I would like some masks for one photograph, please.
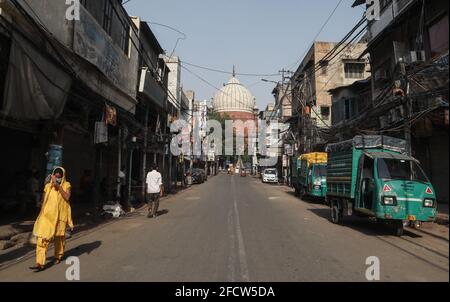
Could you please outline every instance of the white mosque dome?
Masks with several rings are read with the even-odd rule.
[[[253,114],[256,103],[255,97],[251,93],[247,88],[242,85],[236,77],[233,71],[233,75],[229,82],[219,91],[213,99],[213,103],[214,111],[218,113],[231,112],[242,112],[249,113]]]

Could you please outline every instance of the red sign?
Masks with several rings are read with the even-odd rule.
[[[390,186],[386,185],[384,185],[383,191],[386,192],[391,192],[392,190]]]
[[[106,105],[105,106],[105,121],[106,125],[118,126],[117,125],[117,112],[116,108]]]
[[[427,187],[426,192],[427,194],[432,195],[433,194],[433,190],[429,187]]]

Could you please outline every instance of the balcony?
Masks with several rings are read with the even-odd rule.
[[[152,75],[148,69],[149,68],[142,68],[141,73],[139,87],[139,92],[156,105],[162,109],[166,108],[165,107],[166,93],[160,84],[156,80]]]
[[[394,0],[391,4],[386,7],[381,13],[380,20],[370,22],[369,27],[370,39],[371,41],[378,37],[384,30],[394,22],[394,20],[407,10],[416,0]]]

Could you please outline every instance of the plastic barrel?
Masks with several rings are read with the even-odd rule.
[[[50,175],[56,167],[58,167],[62,166],[63,151],[63,147],[59,145],[50,145],[49,147],[47,163],[47,175]]]

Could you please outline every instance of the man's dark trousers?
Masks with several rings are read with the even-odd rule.
[[[149,212],[148,217],[156,217],[157,212],[159,207],[160,195],[160,193],[149,193],[148,196],[148,200]]]

